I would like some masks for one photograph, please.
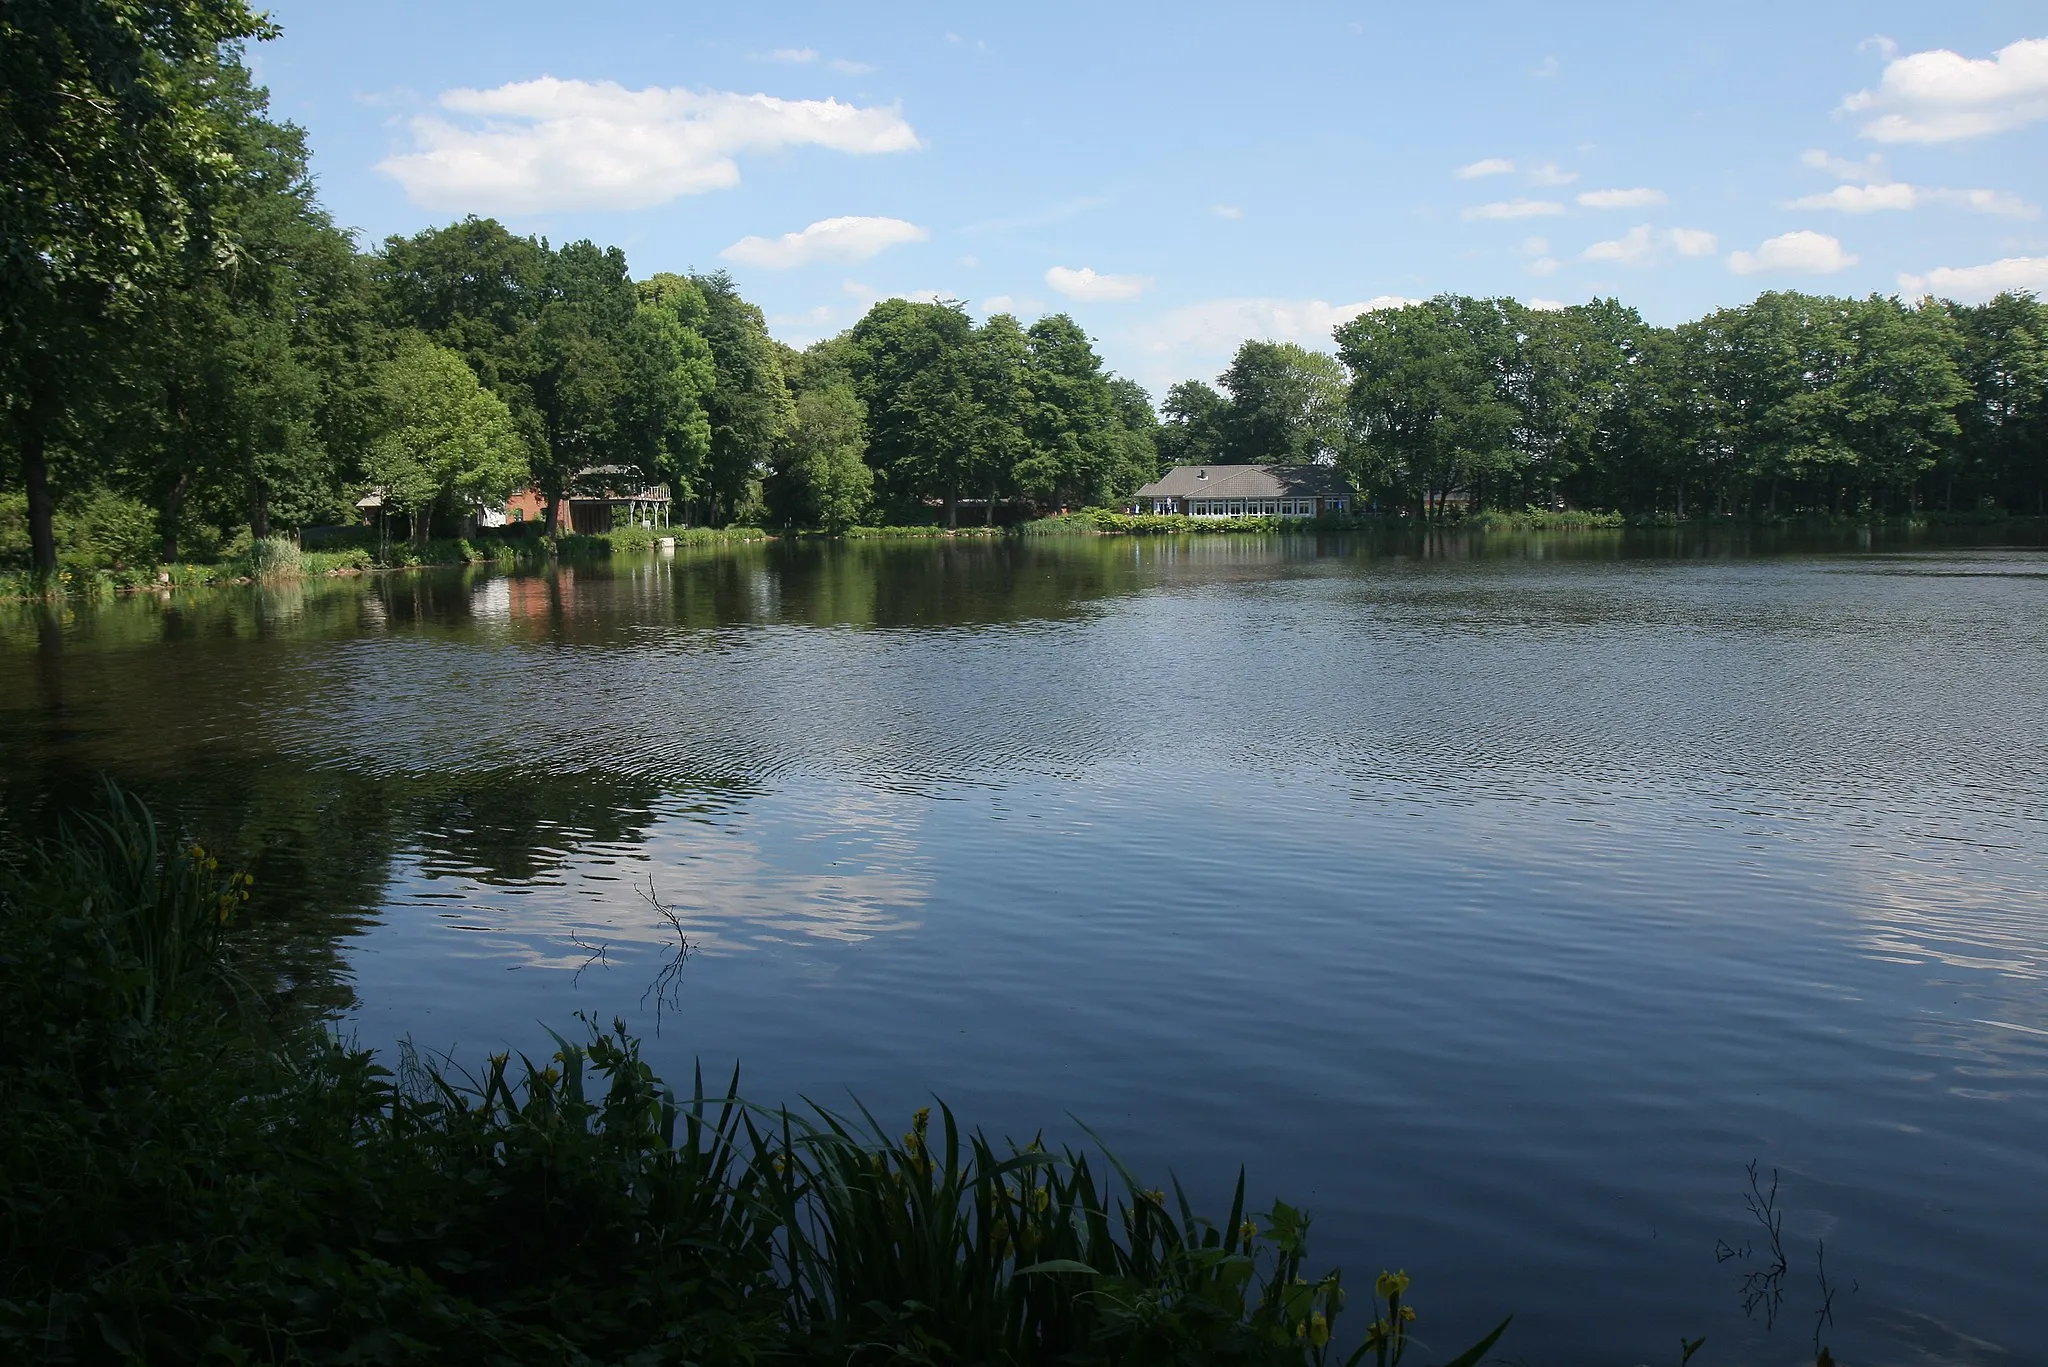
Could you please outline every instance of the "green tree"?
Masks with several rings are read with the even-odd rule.
[[[962,305],[890,299],[877,302],[848,334],[844,362],[868,417],[869,461],[875,470],[877,489],[893,516],[906,520],[918,518],[929,500],[942,503],[949,526],[957,520],[957,500],[976,485],[977,475],[975,327]]]
[[[1121,377],[1112,377],[1109,383],[1111,402],[1116,420],[1116,430],[1113,437],[1117,470],[1114,481],[1120,490],[1127,493],[1155,480],[1160,472],[1159,440],[1160,424],[1147,393],[1137,382]]]
[[[1162,418],[1156,443],[1162,464],[1171,466],[1226,463],[1226,430],[1229,401],[1213,387],[1199,380],[1185,380],[1170,387],[1161,405]]]
[[[708,344],[715,366],[715,382],[707,403],[711,441],[700,487],[704,520],[715,524],[731,520],[753,508],[774,454],[775,442],[792,418],[793,404],[760,308],[742,299],[729,275],[723,271],[691,277],[706,305],[700,332]]]
[[[334,516],[342,479],[335,447],[350,444],[351,357],[364,341],[364,279],[351,243],[316,201],[302,129],[267,118],[267,92],[253,84],[238,60],[191,62],[181,74],[235,172],[215,190],[210,243],[192,243],[159,271],[156,287],[135,305],[141,328],[128,346],[109,349],[121,379],[108,400],[108,421],[94,442],[125,468],[109,473],[148,496],[158,509],[165,559],[178,559],[181,533],[188,525],[247,523],[255,536],[269,536],[274,520],[293,527]]]
[[[483,384],[505,402],[521,434],[536,450],[547,440],[546,420],[535,399],[534,380],[541,363],[538,345],[539,319],[549,299],[550,252],[537,238],[516,236],[495,220],[470,217],[452,225],[387,239],[370,263],[381,321],[392,329],[418,329],[438,344],[460,353]]]
[[[1131,490],[1118,439],[1121,428],[1109,381],[1087,335],[1070,317],[1060,314],[1038,319],[1026,332],[1027,347],[1025,385],[1030,397],[1023,426],[1031,449],[1013,467],[1017,490],[1042,505],[1090,505],[1116,501]]]
[[[0,6],[0,388],[5,422],[25,486],[33,565],[46,573],[57,565],[49,447],[72,434],[74,414],[105,381],[102,363],[112,341],[134,325],[129,302],[148,293],[163,265],[191,242],[213,239],[208,217],[215,192],[234,170],[179,72],[186,63],[214,60],[229,45],[271,36],[275,29],[240,0],[74,0]]]
[[[1505,350],[1501,313],[1488,302],[1442,295],[1424,303],[1363,314],[1335,329],[1341,357],[1354,376],[1347,401],[1355,444],[1347,464],[1357,481],[1387,501],[1411,504],[1420,516],[1441,517],[1449,493],[1469,489],[1486,475],[1511,466],[1510,443],[1520,411],[1500,391],[1500,359]]]
[[[1895,298],[1873,296],[1850,307],[1844,330],[1847,358],[1838,378],[1843,445],[1854,451],[1867,496],[1874,507],[1911,509],[1918,503],[1917,486],[1923,474],[1935,467],[1937,454],[1961,431],[1956,412],[1971,396],[1958,364],[1964,343],[1951,315],[1939,306],[1908,307]]]
[[[626,258],[618,248],[601,249],[587,239],[568,244],[547,258],[546,291],[532,339],[531,393],[543,430],[533,463],[535,480],[546,499],[546,526],[557,526],[559,505],[585,471],[637,464],[623,424],[629,400],[629,333],[637,318],[638,294],[628,276]]]
[[[1220,381],[1230,400],[1220,413],[1225,461],[1239,464],[1282,464],[1335,463],[1344,446],[1347,375],[1338,359],[1290,343],[1253,340],[1242,344]]]
[[[437,505],[476,506],[501,501],[530,477],[526,447],[503,401],[482,387],[462,356],[415,333],[401,337],[394,356],[379,368],[378,383],[385,428],[368,452],[364,474],[382,490],[385,505],[408,513],[414,550],[425,549],[432,512]]]
[[[640,301],[623,343],[624,389],[619,414],[619,458],[641,471],[648,480],[668,483],[672,500],[687,504],[692,500],[711,450],[711,424],[707,405],[716,383],[716,368],[709,345],[693,325],[704,315],[703,297],[688,280],[672,275],[659,275],[639,286]]]
[[[867,439],[864,408],[849,383],[839,379],[818,388],[805,389],[794,400],[794,419],[778,440],[776,459],[765,491],[771,516],[780,524],[822,528],[836,534],[859,522],[872,502],[874,479],[866,460]]]
[[[2048,514],[2048,306],[2027,294],[2006,292],[1978,306],[1947,305],[1961,341],[1959,367],[1971,394],[1958,408],[1959,432],[1942,455],[1939,468],[1941,500],[1946,509],[1956,506],[1958,484],[1969,502],[1988,501]]]

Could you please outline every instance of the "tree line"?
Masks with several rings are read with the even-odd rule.
[[[1435,518],[1453,510],[1565,505],[1671,517],[1977,511],[2048,514],[2048,308],[2030,295],[2009,292],[1980,305],[1774,292],[1674,328],[1655,327],[1612,298],[1560,310],[1535,310],[1511,300],[1450,296],[1361,315],[1334,329],[1335,357],[1276,342],[1246,342],[1216,387],[1187,380],[1166,393],[1158,448],[1172,462],[1320,461],[1342,466],[1382,510]]]
[[[1565,505],[1682,517],[1945,509],[2048,513],[2048,309],[2030,295],[2008,293],[1982,305],[1775,293],[1674,328],[1655,327],[1613,299],[1556,311],[1454,295],[1358,316],[1334,330],[1335,355],[1275,341],[1246,341],[1214,385],[1191,379],[1167,391],[1158,416],[1141,386],[1107,372],[1089,337],[1069,317],[973,319],[960,302],[881,301],[848,331],[798,352],[770,338],[763,315],[723,272],[632,277],[622,251],[581,240],[558,246],[476,217],[361,249],[318,201],[303,130],[275,118],[243,62],[244,45],[276,32],[238,0],[80,0],[0,10],[0,448],[0,552],[49,571],[59,552],[102,565],[207,557],[226,542],[351,518],[355,497],[372,487],[424,537],[436,517],[496,502],[529,483],[542,494],[550,527],[564,498],[630,482],[666,484],[682,521],[838,529],[863,519],[955,522],[1123,501],[1167,464],[1310,462],[1342,467],[1381,513],[1436,517],[1467,509]]]
[[[1069,318],[971,320],[959,303],[883,302],[852,332],[800,354],[770,338],[763,315],[723,272],[632,278],[622,252],[583,240],[558,246],[476,217],[361,249],[318,201],[303,130],[274,116],[243,61],[244,46],[276,31],[237,0],[86,1],[0,12],[0,222],[6,237],[0,328],[0,442],[7,450],[0,522],[13,521],[34,568],[55,569],[60,538],[68,555],[114,565],[207,557],[226,541],[351,519],[355,497],[373,487],[424,538],[436,517],[502,501],[521,486],[538,489],[551,527],[562,500],[603,487],[665,483],[683,520],[838,527],[869,516],[953,520],[964,499],[1048,505],[1114,499],[1152,474],[1152,410],[1141,389],[1107,375],[1087,336]]]

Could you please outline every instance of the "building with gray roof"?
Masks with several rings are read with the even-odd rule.
[[[1274,464],[1266,465],[1188,465],[1175,467],[1134,494],[1129,510],[1136,513],[1181,514],[1197,517],[1233,517],[1262,516],[1306,518],[1347,513],[1357,508],[1357,493],[1340,472],[1331,466]]]

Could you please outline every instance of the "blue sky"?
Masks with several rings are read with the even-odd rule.
[[[2034,3],[1464,4],[699,5],[615,0],[571,4],[278,0],[285,36],[252,54],[279,112],[309,128],[326,203],[368,242],[477,212],[559,242],[585,236],[625,248],[635,273],[726,267],[796,346],[847,327],[879,296],[961,298],[976,311],[1071,312],[1096,338],[1110,365],[1160,393],[1175,378],[1213,376],[1247,335],[1327,347],[1331,324],[1374,304],[1448,291],[1567,303],[1613,294],[1666,324],[1776,288],[1986,296],[2000,287],[2048,287],[2048,13]]]

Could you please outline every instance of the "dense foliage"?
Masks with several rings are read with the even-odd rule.
[[[1181,1193],[1145,1189],[1113,1162],[1031,1144],[998,1147],[924,1111],[895,1139],[873,1121],[750,1108],[731,1087],[676,1096],[652,1073],[621,1026],[564,1040],[545,1063],[494,1055],[473,1074],[408,1056],[395,1074],[278,1005],[239,941],[250,880],[162,828],[136,800],[111,790],[107,816],[82,818],[0,875],[0,1163],[0,1356],[12,1361],[107,1363],[981,1363],[1397,1363],[1418,1341],[1404,1275],[1380,1277],[1361,1344],[1340,1356],[1341,1276],[1304,1277],[1308,1218],[1283,1203],[1254,1215],[1240,1189],[1221,1223],[1199,1219]],[[1471,1367],[1499,1329],[1453,1363]]]

